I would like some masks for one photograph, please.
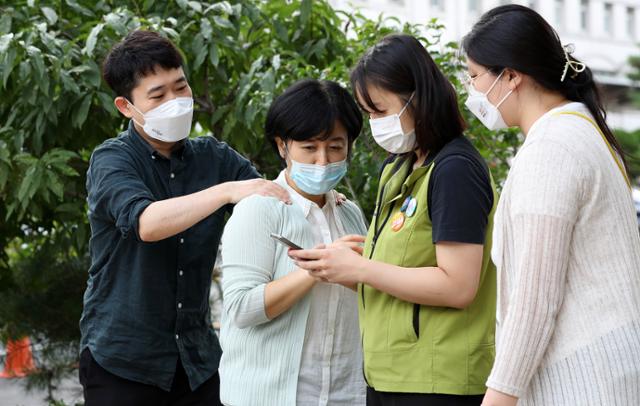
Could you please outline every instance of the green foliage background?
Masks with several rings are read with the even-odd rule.
[[[277,93],[301,78],[333,79],[348,87],[348,73],[365,50],[387,34],[401,31],[418,36],[459,91],[461,105],[466,96],[458,78],[461,68],[456,43],[442,44],[439,40],[443,27],[433,20],[420,25],[402,24],[394,18],[369,19],[357,13],[349,14],[334,10],[325,0],[257,1],[246,0],[213,2],[178,0],[159,1],[65,0],[0,1],[0,278],[0,332],[4,339],[26,334],[49,345],[70,343],[78,339],[78,322],[88,266],[88,241],[90,233],[86,217],[85,174],[92,149],[104,140],[117,135],[127,124],[113,107],[113,95],[100,78],[100,63],[110,48],[130,31],[141,28],[156,30],[174,41],[185,56],[187,77],[195,95],[198,135],[211,134],[226,142],[253,161],[261,172],[273,179],[281,165],[262,135],[266,110]],[[373,210],[378,171],[386,154],[373,143],[367,128],[357,143],[348,176],[339,188],[362,207],[368,218]],[[518,142],[515,131],[488,132],[462,108],[470,126],[468,134],[487,159],[498,181],[503,179]]]
[[[627,160],[631,177],[636,180],[636,184],[640,183],[640,129],[635,131],[616,131],[616,136],[627,154]],[[640,55],[629,58],[629,64],[631,68],[630,72],[628,76],[634,83],[635,87],[631,88],[629,95],[631,101],[636,107],[640,108]]]

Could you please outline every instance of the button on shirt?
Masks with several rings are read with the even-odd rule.
[[[340,285],[320,282],[316,284],[310,292],[311,298],[310,310],[307,322],[297,388],[297,405],[365,405],[365,385],[362,372],[362,362],[360,336],[358,324],[357,299],[355,292]],[[329,244],[346,234],[335,212],[336,194],[332,191],[326,194],[326,203],[322,208],[299,194],[288,185],[283,171],[275,182],[284,187],[290,194],[294,204],[299,205],[313,229],[316,244]]]
[[[249,162],[225,144],[212,137],[201,137],[184,140],[168,159],[156,152],[135,130],[132,124],[117,138],[107,140],[93,152],[87,174],[88,214],[92,232],[90,243],[91,264],[80,325],[81,331],[81,350],[88,347],[96,361],[109,372],[126,379],[157,386],[170,391],[178,359],[184,367],[193,390],[216,372],[221,354],[220,346],[211,324],[208,299],[212,272],[225,216],[231,206],[223,207],[184,232],[157,242],[141,242],[138,231],[138,220],[141,213],[153,202],[194,193],[223,182],[255,178],[259,175]]]

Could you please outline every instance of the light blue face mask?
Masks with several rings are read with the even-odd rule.
[[[311,195],[321,195],[326,193],[335,188],[335,187],[345,175],[347,171],[347,162],[344,160],[323,166],[319,165],[299,163],[291,159],[291,167],[289,175],[299,189]]]

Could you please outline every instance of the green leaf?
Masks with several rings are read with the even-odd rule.
[[[216,12],[218,14],[224,14],[228,15],[230,14],[234,14],[234,11],[232,7],[229,2],[225,1],[220,1],[222,2],[218,2],[211,5],[205,9],[204,14],[206,14],[212,11]]]
[[[188,6],[188,1],[186,0],[177,0],[176,2],[181,9],[186,10],[186,9]]]
[[[306,25],[308,22],[311,14],[312,6],[312,0],[303,0],[301,1],[300,10],[300,22],[302,26]]]
[[[47,73],[47,69],[46,69],[42,55],[39,51],[35,53],[30,53],[31,61],[32,59],[32,66],[34,67],[37,77],[35,78],[39,79],[43,78]]]
[[[218,16],[214,16],[213,19],[216,24],[217,25],[221,27],[230,29],[234,29],[234,27],[232,23],[226,18],[225,18]]]
[[[202,47],[198,53],[194,62],[193,67],[194,70],[197,70],[204,61],[207,55],[208,51],[207,47]]]
[[[210,119],[210,126],[214,126],[225,114],[228,114],[229,106],[226,105],[218,107]]]
[[[14,33],[11,33],[0,36],[0,54],[2,54],[6,52],[14,36]]]
[[[12,21],[10,14],[6,14],[1,17],[0,18],[0,33],[8,33],[11,31]]]
[[[108,14],[104,17],[104,21],[107,27],[109,27],[113,30],[120,35],[125,35],[129,30],[126,25],[127,20],[127,16],[120,13],[113,12]]]
[[[325,38],[322,39],[318,40],[310,49],[308,53],[309,57],[314,56],[321,57],[326,47],[327,39]]]
[[[86,120],[91,104],[92,98],[92,94],[87,94],[82,100],[79,107],[75,111],[72,117],[72,124],[74,128],[79,128],[83,125]]]
[[[77,3],[77,1],[73,0],[65,0],[66,4],[68,5],[77,12],[78,12],[86,16],[94,16],[93,12]]]
[[[87,62],[87,64],[89,69],[84,73],[90,84],[95,88],[99,88],[101,84],[101,75],[99,66],[93,61],[91,60]]]
[[[176,39],[178,39],[180,35],[177,31],[172,28],[168,27],[162,27],[162,31],[168,34],[169,37]]]
[[[10,154],[6,143],[0,141],[0,192],[2,192],[7,182],[11,167],[11,163]]]
[[[198,13],[201,13],[202,11],[202,6],[200,2],[196,1],[189,1],[188,4],[192,9]]]
[[[144,10],[147,11],[154,5],[155,0],[145,0],[143,7]]]
[[[248,102],[245,113],[245,119],[247,123],[249,123],[253,122],[258,112],[259,107],[258,103],[256,103],[255,99],[253,99]]]
[[[279,54],[275,54],[277,55],[274,55],[271,62],[273,67],[276,71],[280,68],[281,64],[281,59]]]
[[[9,172],[9,168],[4,165],[0,165],[0,193],[2,193],[7,183]]]
[[[282,41],[286,43],[290,42],[289,41],[289,38],[287,29],[281,22],[276,20],[277,21],[273,21],[273,24],[278,38]]]
[[[104,23],[100,23],[94,27],[87,38],[85,48],[81,51],[88,56],[92,56],[97,40],[98,36],[104,27]]]
[[[98,91],[97,96],[102,105],[102,107],[108,111],[110,115],[114,117],[118,117],[118,112],[114,104],[114,100],[113,99],[109,94],[103,92],[99,92]]]
[[[200,33],[201,33],[204,39],[212,40],[211,39],[213,31],[211,24],[209,20],[203,19],[201,23]]]
[[[275,76],[274,71],[270,68],[264,75],[261,82],[261,87],[263,91],[269,94],[269,93],[273,93],[275,90]]]
[[[64,195],[64,186],[60,179],[53,173],[49,173],[47,177],[48,178],[47,185],[48,189],[59,199],[63,199]]]
[[[15,48],[11,48],[5,55],[3,63],[3,75],[2,80],[3,84],[3,88],[5,88],[10,75],[13,70],[14,69],[17,55],[17,52]]]
[[[57,14],[52,8],[48,7],[42,7],[41,10],[48,21],[50,25],[54,25],[57,22],[58,18]]]
[[[78,85],[75,80],[73,80],[67,72],[61,70],[60,74],[60,78],[65,90],[70,92],[74,94],[79,94],[82,92],[81,91]]]
[[[34,196],[41,183],[42,179],[42,171],[38,165],[34,165],[28,169],[20,185],[18,192],[18,201],[23,204]]]
[[[218,67],[219,61],[218,46],[214,43],[216,42],[211,42],[210,46],[209,47],[209,58],[211,63],[214,67]]]
[[[197,53],[201,52],[201,51],[204,46],[205,40],[201,33],[198,33],[193,40],[192,45],[192,51],[197,54]]]

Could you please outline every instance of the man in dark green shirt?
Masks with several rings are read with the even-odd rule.
[[[212,272],[225,216],[232,204],[251,194],[262,194],[289,201],[288,193],[274,183],[261,179],[249,161],[225,144],[212,137],[188,138],[193,114],[192,93],[182,68],[182,58],[172,43],[154,32],[134,31],[112,49],[103,66],[103,77],[116,94],[115,105],[122,114],[131,120],[129,128],[117,137],[106,141],[93,151],[87,176],[89,216],[92,233],[90,243],[91,265],[80,324],[81,334],[80,380],[83,386],[86,405],[130,405],[219,404],[219,380],[217,372],[221,349],[211,324],[208,299]]]

